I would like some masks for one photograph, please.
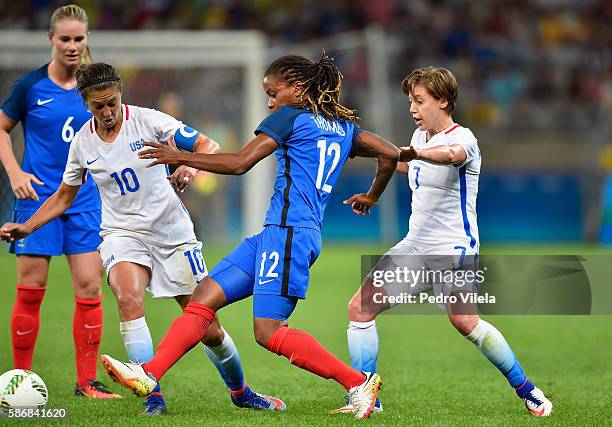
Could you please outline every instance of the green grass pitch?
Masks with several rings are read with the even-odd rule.
[[[378,325],[381,342],[379,370],[386,384],[380,394],[385,411],[366,422],[376,425],[505,425],[531,424],[562,425],[608,425],[612,417],[612,325],[610,316],[495,316],[486,318],[498,327],[510,343],[530,378],[548,394],[555,406],[550,419],[536,419],[528,414],[505,380],[474,347],[454,331],[444,315],[396,315],[379,317]],[[105,425],[190,425],[194,424],[227,425],[351,425],[355,423],[350,414],[330,415],[326,412],[343,402],[344,390],[332,381],[326,381],[290,365],[286,359],[277,356],[258,346],[253,337],[250,299],[220,311],[221,321],[234,339],[240,351],[247,382],[257,390],[282,397],[289,407],[286,413],[254,412],[233,407],[222,382],[200,346],[196,347],[162,379],[162,388],[167,399],[169,415],[153,420],[137,415],[143,408],[142,401],[110,381],[99,367],[98,378],[125,397],[119,401],[96,401],[72,397],[75,375],[72,336],[73,299],[67,265],[63,258],[55,258],[52,263],[47,294],[42,307],[41,324],[33,368],[45,381],[49,389],[49,408],[68,408],[68,420],[54,422],[48,419],[42,424]],[[326,245],[313,269],[308,299],[298,304],[290,326],[307,330],[341,358],[348,360],[346,337],[347,318],[346,303],[359,284],[359,255],[382,252],[386,247]],[[0,373],[12,368],[9,327],[16,282],[14,260],[2,245],[0,257],[2,293],[0,299]],[[116,306],[113,295],[105,284],[105,322],[101,351],[126,360],[120,337]],[[180,309],[172,300],[146,300],[147,320],[156,345]],[[534,251],[541,253],[598,253],[596,249],[569,247]],[[228,249],[212,247],[205,254],[209,269]],[[518,247],[501,251],[508,253],[525,253],[529,250]]]

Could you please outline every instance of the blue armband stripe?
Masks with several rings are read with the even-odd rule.
[[[174,137],[174,141],[177,147],[181,149],[189,151],[193,151],[193,147],[195,142],[200,134],[200,132],[190,127],[186,126],[182,126],[175,132]]]

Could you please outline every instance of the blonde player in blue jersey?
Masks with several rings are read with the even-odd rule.
[[[402,81],[402,89],[410,101],[410,112],[417,127],[412,137],[410,146],[402,148],[397,171],[407,175],[412,192],[412,212],[410,217],[408,234],[380,259],[349,303],[348,344],[352,366],[356,369],[376,371],[379,345],[375,316],[392,305],[373,298],[377,292],[383,292],[386,297],[423,292],[433,289],[435,295],[449,295],[455,292],[477,292],[477,286],[458,286],[452,283],[426,283],[422,280],[410,283],[390,282],[378,287],[373,284],[373,271],[391,271],[398,267],[406,267],[415,273],[424,269],[432,271],[448,271],[466,268],[476,268],[479,246],[476,205],[481,158],[476,139],[470,130],[454,122],[451,116],[458,96],[458,84],[453,74],[448,69],[429,67],[414,70]],[[479,317],[475,305],[446,304],[448,317],[453,326],[480,350],[485,357],[503,374],[531,413],[537,416],[549,416],[552,410],[552,404],[538,387],[529,381],[510,347],[500,332],[492,325]],[[334,412],[351,412],[350,403]],[[382,405],[377,401],[375,411],[382,412]]]
[[[242,175],[266,156],[273,155],[278,160],[273,194],[262,232],[246,239],[219,263],[196,289],[182,316],[175,321],[160,344],[155,357],[143,365],[125,364],[105,355],[101,356],[104,367],[113,379],[141,396],[147,394],[166,371],[204,336],[218,309],[253,295],[254,334],[258,343],[272,352],[284,356],[294,365],[327,379],[333,378],[349,393],[356,418],[369,417],[376,400],[380,384],[379,376],[353,369],[328,351],[313,337],[306,332],[288,327],[288,320],[299,300],[305,298],[309,280],[309,269],[315,262],[321,249],[321,228],[324,210],[330,198],[330,194],[347,159],[353,156],[377,157],[379,169],[368,193],[359,194],[347,201],[356,211],[367,212],[379,199],[395,169],[399,153],[394,145],[355,125],[356,113],[339,102],[341,87],[341,74],[330,58],[324,54],[317,63],[301,56],[289,55],[274,61],[265,72],[263,84],[271,114],[255,129],[256,136],[237,153],[219,154],[192,154],[179,151],[172,147],[150,143],[153,148],[139,153],[142,159],[158,159],[149,166],[166,163],[187,165],[219,174]]]
[[[79,64],[91,62],[87,44],[88,20],[84,10],[76,5],[66,5],[55,10],[50,19],[49,37],[53,58],[51,62],[21,77],[14,85],[0,112],[0,159],[8,175],[16,200],[13,212],[13,221],[24,222],[59,188],[73,137],[81,126],[91,118],[91,114],[83,104],[76,88],[76,71]],[[70,268],[75,298],[73,329],[77,377],[75,395],[101,399],[120,398],[96,380],[97,355],[102,333],[103,318],[101,286],[103,270],[96,248],[102,242],[99,236],[101,216],[99,195],[92,181],[83,186],[72,207],[62,215],[25,239],[11,244],[8,251],[16,255],[17,273],[17,294],[11,317],[11,330],[14,368],[31,369],[40,321],[40,307],[45,293],[51,257],[65,254]],[[17,164],[11,145],[9,133],[19,121],[22,125],[25,143],[22,165]]]
[[[168,181],[167,165],[146,169],[146,162],[138,158],[138,152],[143,149],[145,140],[167,141],[171,139],[184,149],[207,153],[218,152],[218,144],[172,117],[156,110],[121,104],[122,84],[117,70],[109,64],[98,63],[80,67],[77,72],[78,90],[93,115],[77,133],[71,146],[61,186],[25,224],[5,224],[0,230],[0,238],[13,242],[23,238],[65,212],[86,183],[86,174],[90,174],[99,189],[102,202],[101,244],[98,249],[108,276],[108,282],[118,301],[121,335],[130,360],[146,363],[153,355],[153,346],[144,311],[145,288],[156,298],[174,298],[182,307],[186,305],[195,286],[208,273],[202,255],[202,244],[196,238],[189,215]],[[238,352],[232,340],[215,319],[213,326],[202,340],[208,355],[218,369],[230,392],[232,402],[237,406],[256,409],[283,410],[285,406],[281,400],[256,393],[245,384]],[[159,415],[166,412],[165,400],[158,385],[147,395],[145,415]],[[182,166],[170,179],[182,190],[191,177],[181,172]]]

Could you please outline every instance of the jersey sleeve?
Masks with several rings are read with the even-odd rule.
[[[456,166],[460,167],[463,166],[471,161],[480,157],[480,151],[478,147],[477,141],[475,137],[472,132],[466,129],[466,132],[459,138],[455,141],[452,142],[461,146],[465,150],[466,154],[466,159],[460,164]]]
[[[283,145],[287,140],[293,131],[295,119],[305,111],[288,106],[286,106],[273,113],[261,122],[254,132],[257,135],[264,133],[280,145]]]
[[[167,142],[172,137],[174,137],[174,141],[178,148],[188,151],[193,151],[195,142],[200,134],[200,132],[190,127],[185,125],[179,120],[165,113],[155,110],[150,110],[154,116],[155,128],[155,132],[160,142]]]
[[[27,104],[26,99],[28,92],[32,85],[28,78],[25,76],[15,82],[7,99],[2,103],[2,111],[11,119],[17,122],[21,121],[25,117],[27,110]]]
[[[79,131],[70,145],[70,147],[67,161],[63,176],[63,182],[71,186],[79,186],[84,184],[85,176],[87,169],[83,167],[79,157],[79,148],[81,143],[79,143]]]
[[[28,95],[32,87],[38,82],[48,76],[47,71],[48,64],[47,64],[39,68],[20,77],[13,85],[9,95],[2,104],[2,111],[11,119],[15,121],[20,121],[24,119],[27,113],[28,107]]]

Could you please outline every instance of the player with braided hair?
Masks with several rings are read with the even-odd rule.
[[[288,84],[300,84],[304,88],[299,101],[298,107],[309,109],[316,114],[320,111],[322,115],[339,118],[347,121],[354,122],[358,119],[356,110],[348,108],[340,103],[339,99],[343,76],[333,63],[333,59],[324,53],[316,64],[301,56],[295,55],[288,55],[276,61],[268,67],[265,75],[281,75]]]
[[[139,154],[140,158],[155,159],[149,166],[164,164],[181,164],[219,174],[242,175],[265,157],[273,154],[278,162],[273,194],[263,229],[259,234],[246,239],[219,263],[196,289],[182,316],[176,319],[160,344],[155,357],[143,365],[125,364],[106,355],[102,356],[103,365],[113,379],[140,395],[146,395],[170,367],[202,338],[213,321],[216,310],[253,295],[254,334],[258,343],[272,352],[286,357],[292,364],[327,379],[333,378],[348,391],[356,418],[367,418],[371,413],[378,394],[381,379],[378,375],[353,369],[328,351],[313,337],[306,332],[288,327],[288,320],[299,300],[305,298],[309,280],[309,269],[318,258],[321,247],[321,228],[324,211],[342,167],[351,156],[374,157],[379,161],[377,173],[369,192],[355,195],[343,203],[352,205],[353,212],[363,215],[379,200],[397,165],[399,151],[394,145],[374,134],[361,129],[355,124],[356,112],[339,103],[342,75],[326,54],[316,63],[302,56],[290,55],[275,60],[265,72],[263,85],[268,98],[268,107],[272,112],[255,130],[255,137],[237,153],[204,154],[183,152],[166,145],[145,143],[152,148]]]

